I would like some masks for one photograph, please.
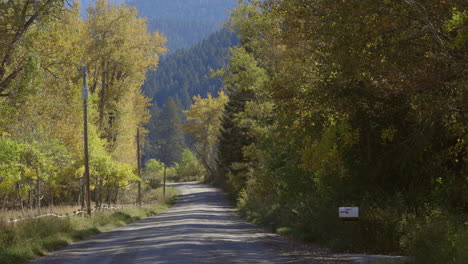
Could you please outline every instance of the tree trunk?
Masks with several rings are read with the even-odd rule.
[[[213,171],[209,165],[208,162],[209,162],[208,158],[208,154],[204,153],[201,153],[195,146],[194,149],[197,153],[200,158],[201,161],[203,166],[208,174],[208,177],[205,179],[209,182],[211,182],[213,178]],[[204,145],[204,149],[206,150],[206,148]]]
[[[118,202],[119,187],[117,187],[115,192],[114,203],[115,204],[119,203]]]
[[[28,199],[29,207],[32,211],[33,205],[32,200],[32,196],[31,192],[33,191],[29,190],[28,193]]]
[[[8,195],[5,194],[3,198],[2,206],[1,209],[4,210],[5,208],[6,203],[7,201]]]
[[[85,194],[86,190],[85,189],[86,187],[82,178],[80,178],[80,187],[79,202],[81,206],[82,209],[86,208],[85,207]]]
[[[99,124],[101,128],[104,128],[104,117],[105,107],[106,87],[106,69],[104,61],[102,64],[102,73],[101,88],[99,102]],[[106,139],[108,139],[107,137],[106,135]]]
[[[99,203],[100,189],[99,183],[97,183],[95,190],[95,206],[98,207],[99,207]]]
[[[37,179],[36,188],[37,202],[37,206],[40,212],[41,208],[41,196],[40,181],[39,168],[36,168],[36,175]]]

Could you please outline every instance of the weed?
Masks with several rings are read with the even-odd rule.
[[[22,263],[37,257],[43,255],[47,252],[62,248],[74,242],[101,232],[108,231],[116,227],[124,225],[145,217],[155,214],[169,207],[174,200],[175,192],[172,188],[168,188],[168,197],[157,203],[150,205],[145,205],[140,208],[127,208],[116,211],[104,211],[95,213],[91,217],[77,216],[72,216],[63,218],[51,217],[47,217],[22,221],[15,223],[8,223],[0,221],[0,264],[13,264]]]

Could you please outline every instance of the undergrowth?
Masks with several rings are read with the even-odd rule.
[[[343,221],[338,218],[337,206],[328,206],[318,203],[312,203],[302,208],[298,206],[296,211],[288,210],[287,206],[281,206],[268,200],[263,200],[257,196],[250,196],[246,192],[242,192],[237,202],[237,206],[241,215],[251,222],[267,227],[279,234],[288,236],[306,242],[318,243],[339,252],[349,252],[375,254],[404,255],[409,256],[412,264],[451,264],[468,263],[468,224],[460,214],[453,214],[428,206],[419,210],[419,214],[404,211],[397,207],[385,207],[368,206],[361,209],[360,221]]]

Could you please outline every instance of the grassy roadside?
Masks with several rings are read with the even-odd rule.
[[[72,243],[82,239],[102,232],[109,231],[117,227],[125,225],[142,218],[156,214],[168,208],[175,203],[177,195],[174,188],[168,188],[167,198],[156,202],[152,204],[145,205],[140,208],[127,208],[119,210],[100,213],[95,214],[90,217],[75,216],[64,218],[48,217],[21,222],[14,225],[0,222],[0,264],[13,264],[22,263],[43,255],[48,252],[62,248]]]

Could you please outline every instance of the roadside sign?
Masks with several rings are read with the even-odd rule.
[[[339,218],[346,219],[355,219],[359,218],[359,208],[357,207],[339,207]]]

